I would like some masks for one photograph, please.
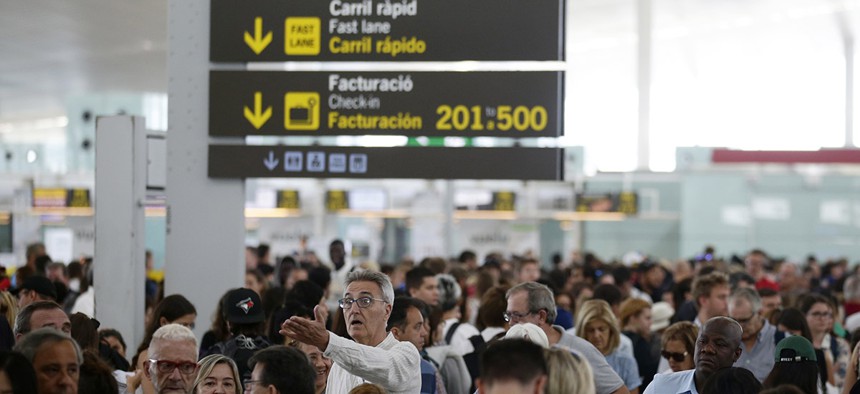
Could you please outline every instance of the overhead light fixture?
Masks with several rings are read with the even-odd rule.
[[[0,134],[45,130],[63,128],[69,125],[68,117],[64,116],[54,116],[56,117],[51,117],[14,121],[0,122]]]

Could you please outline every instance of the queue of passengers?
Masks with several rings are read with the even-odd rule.
[[[603,262],[592,254],[555,257],[548,270],[534,256],[487,255],[480,264],[475,254],[466,250],[456,259],[432,258],[390,266],[349,262],[340,240],[331,243],[327,264],[311,253],[298,253],[271,264],[267,247],[249,248],[245,288],[226,289],[207,332],[199,339],[192,331],[198,318],[195,306],[180,293],[161,298],[147,285],[148,307],[144,340],[130,351],[122,335],[92,319],[84,296],[82,307],[69,310],[69,273],[41,255],[41,262],[1,283],[0,304],[0,392],[25,393],[475,393],[858,393],[858,343],[860,333],[860,274],[844,260],[820,262],[811,257],[802,263],[772,257],[760,250],[722,260],[710,249],[692,259],[672,262],[632,254],[617,262]],[[81,261],[82,274],[75,277],[91,292],[93,262]]]

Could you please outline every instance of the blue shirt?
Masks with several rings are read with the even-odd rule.
[[[760,382],[764,381],[771,371],[774,365],[775,339],[776,328],[765,319],[764,325],[757,335],[756,342],[751,350],[747,349],[745,344],[741,342],[740,346],[742,350],[741,356],[732,366],[739,367],[749,369]]]
[[[435,394],[437,381],[436,380],[436,369],[429,361],[422,359],[421,362],[421,385],[420,394]]]
[[[639,374],[638,366],[634,358],[620,351],[620,347],[616,350],[605,356],[607,362],[623,381],[626,387],[630,390],[635,389],[641,385],[642,381]]]
[[[695,369],[665,374],[656,374],[651,382],[642,394],[698,394],[695,384]]]

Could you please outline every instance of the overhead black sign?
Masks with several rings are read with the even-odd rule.
[[[488,61],[559,61],[564,59],[564,0],[246,0],[211,0],[211,32],[210,61],[217,62],[287,61],[450,61],[465,60]]]
[[[563,72],[276,72],[212,71],[210,77],[209,130],[212,136],[275,135],[363,135],[454,136],[466,137],[479,136],[511,137],[515,138],[556,137],[562,134]]]
[[[267,177],[284,178],[293,177],[316,178],[377,178],[406,179],[502,179],[525,180],[562,180],[563,150],[556,148],[440,148],[414,147],[374,148],[350,147],[210,145],[208,175],[213,178],[260,178]]]

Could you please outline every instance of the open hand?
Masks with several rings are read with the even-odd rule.
[[[329,333],[325,328],[326,313],[322,306],[317,305],[314,309],[315,320],[294,316],[284,322],[281,326],[280,334],[292,338],[301,342],[315,346],[324,352],[329,342]]]

